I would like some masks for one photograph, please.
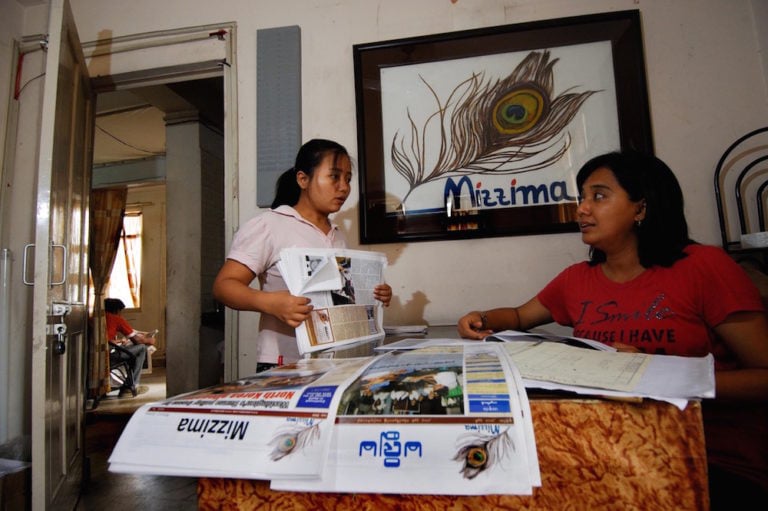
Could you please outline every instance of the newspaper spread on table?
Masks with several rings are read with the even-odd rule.
[[[309,297],[314,308],[309,318],[296,329],[297,345],[301,354],[309,353],[352,343],[382,340],[385,335],[383,324],[383,305],[374,298],[373,289],[383,281],[383,272],[387,262],[384,254],[375,252],[343,249],[286,248],[281,251],[278,267],[292,295]]]
[[[488,343],[469,345],[436,347],[355,359],[305,359],[294,365],[279,367],[230,384],[220,385],[142,407],[132,416],[110,458],[110,471],[146,474],[269,479],[274,489],[305,491],[474,495],[485,494],[529,494],[541,483],[529,403],[518,373],[501,346]]]
[[[346,390],[341,399],[329,457],[320,477],[313,479],[272,479],[272,489],[305,491],[476,495],[481,494],[531,494],[533,487],[541,484],[532,423],[526,394],[519,375],[498,346],[477,343],[473,345],[429,348],[403,352],[391,352],[378,357]]]
[[[594,340],[551,334],[532,333],[507,330],[488,336],[484,340],[501,346],[521,375],[525,388],[575,392],[579,394],[621,398],[647,398],[666,401],[684,410],[690,399],[711,398],[715,397],[714,359],[711,354],[701,357],[687,357],[638,353],[619,352],[614,348]],[[452,346],[477,342],[454,338],[405,338],[396,342],[376,347],[376,351],[420,349],[437,346]]]
[[[164,401],[145,405],[135,412],[124,430],[109,460],[111,471],[128,473],[182,476],[202,476],[265,479],[278,475],[294,477],[316,476],[326,457],[341,390],[370,361],[365,359],[306,359],[245,378],[173,397]]]

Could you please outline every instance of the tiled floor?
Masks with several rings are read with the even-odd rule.
[[[193,478],[147,475],[134,475],[109,472],[107,461],[116,443],[132,412],[142,404],[165,397],[165,376],[162,368],[156,368],[151,375],[143,375],[141,384],[149,387],[149,391],[134,398],[119,398],[110,396],[101,401],[96,409],[87,413],[85,448],[90,474],[75,511],[87,511],[108,509],[112,511],[159,510],[197,510],[197,479]]]

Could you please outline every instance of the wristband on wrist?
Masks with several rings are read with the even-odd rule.
[[[486,330],[488,327],[488,323],[487,316],[486,312],[482,311],[480,312],[481,326],[481,330]]]

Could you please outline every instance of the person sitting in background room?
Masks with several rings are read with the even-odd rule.
[[[669,167],[655,156],[631,152],[603,154],[584,164],[576,178],[581,197],[577,212],[582,239],[590,248],[590,260],[568,267],[534,297],[520,306],[468,312],[457,322],[460,336],[476,340],[504,329],[525,330],[553,321],[573,328],[573,336],[598,340],[622,350],[669,355],[702,357],[712,353],[715,361],[716,399],[702,402],[710,482],[711,509],[732,509],[734,495],[762,509],[768,496],[768,320],[759,292],[742,269],[722,248],[698,244],[689,238],[681,187]]]
[[[145,332],[134,330],[121,314],[126,307],[122,300],[114,298],[105,298],[104,304],[107,338],[110,342],[120,345],[133,356],[132,360],[126,353],[119,353],[132,366],[133,384],[138,387],[142,370],[147,354],[147,347],[155,344],[155,337]],[[134,395],[136,390],[122,386],[119,393],[121,397],[130,393]],[[118,333],[122,334],[123,338],[118,338]]]

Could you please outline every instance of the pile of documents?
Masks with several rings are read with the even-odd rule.
[[[647,398],[669,402],[681,409],[685,408],[690,399],[715,398],[714,359],[711,354],[704,357],[685,357],[622,352],[594,340],[549,334],[512,331],[502,331],[485,338],[486,343],[500,344],[520,373],[526,388],[574,392],[578,394],[620,398]],[[459,345],[476,342],[452,338],[407,338],[397,342],[376,347],[377,351],[406,350],[428,347]]]
[[[529,404],[520,376],[500,344],[476,343],[387,353],[373,357],[353,359],[306,359],[227,384],[218,385],[142,407],[132,416],[110,458],[110,471],[137,474],[268,479],[275,490],[475,495],[486,494],[529,494],[541,483]]]
[[[583,394],[660,399],[684,408],[690,399],[714,397],[714,365],[711,356],[701,358],[622,353],[590,340],[509,331],[498,333],[482,342],[453,339],[410,338],[380,347],[380,355],[350,359],[309,358],[232,382],[196,391],[144,406],[133,414],[109,460],[111,471],[138,474],[266,479],[274,490],[471,495],[492,494],[528,495],[541,484],[534,434],[526,388],[565,390]]]

